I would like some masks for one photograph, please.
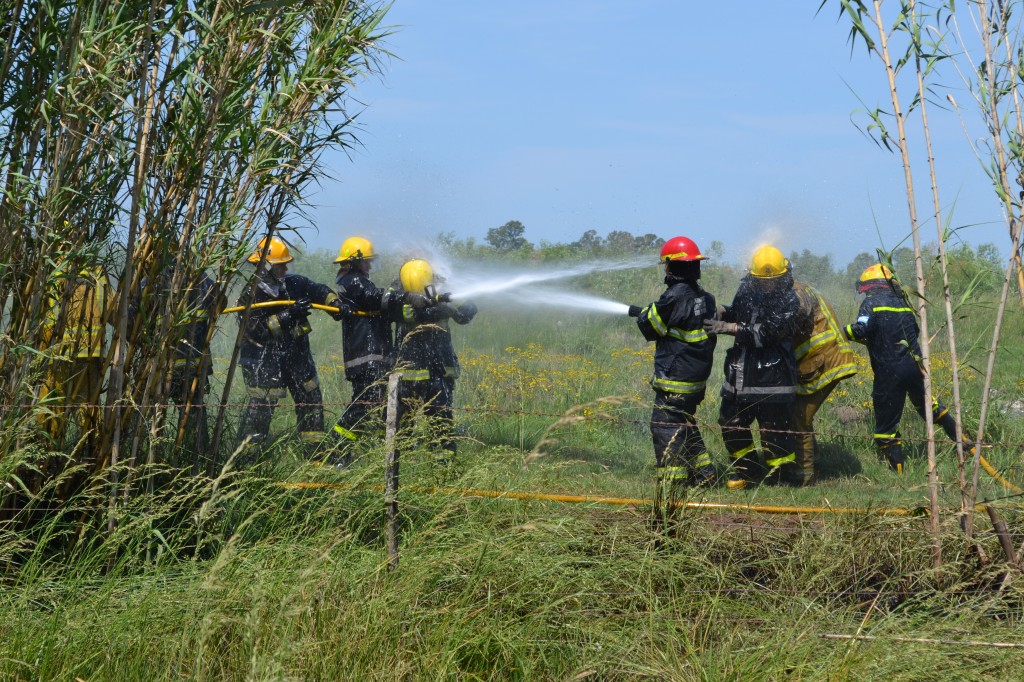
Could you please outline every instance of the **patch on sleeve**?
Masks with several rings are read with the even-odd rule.
[[[857,323],[862,324],[867,324],[869,320],[869,316],[861,316],[857,318]]]

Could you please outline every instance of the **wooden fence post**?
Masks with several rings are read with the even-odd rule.
[[[386,434],[385,445],[386,462],[385,479],[385,502],[387,519],[386,539],[388,564],[390,572],[398,568],[398,552],[399,540],[397,495],[399,484],[399,454],[397,450],[397,434],[399,405],[398,390],[401,372],[394,372],[389,376],[387,394]]]

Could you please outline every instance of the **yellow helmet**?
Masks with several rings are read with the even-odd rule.
[[[270,245],[266,255],[266,262],[272,264],[287,263],[293,260],[287,245],[280,239],[276,237],[272,237],[270,241]],[[254,253],[249,256],[247,260],[251,263],[259,263],[266,244],[266,238],[260,240]]]
[[[753,255],[749,271],[754,277],[763,278],[774,278],[786,274],[789,270],[790,263],[776,247],[769,245],[765,245],[758,248]]]
[[[345,262],[350,260],[365,259],[371,259],[375,257],[373,246],[369,240],[361,237],[350,237],[344,241],[339,251],[338,256],[334,262],[339,263]]]
[[[425,260],[416,259],[408,261],[402,265],[400,272],[400,280],[403,287],[407,292],[424,293],[427,286],[433,283],[434,274],[431,265]]]
[[[863,271],[858,279],[856,286],[857,290],[862,293],[873,286],[893,283],[897,282],[895,276],[889,268],[882,264],[877,263],[870,266]]]

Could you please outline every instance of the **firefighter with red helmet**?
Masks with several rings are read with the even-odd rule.
[[[734,462],[726,485],[729,490],[741,490],[765,473],[769,475],[772,483],[799,484],[794,447],[793,403],[796,391],[796,366],[791,341],[797,328],[799,306],[788,261],[776,247],[765,245],[757,249],[753,255],[748,274],[742,279],[732,305],[725,307],[720,319],[708,320],[704,327],[711,334],[727,334],[735,337],[734,345],[727,351],[719,419],[725,445]],[[758,423],[764,456],[762,462],[752,436],[751,427],[755,419]]]
[[[240,313],[245,324],[240,352],[240,361],[248,397],[238,430],[239,443],[259,447],[265,445],[268,439],[272,414],[278,400],[290,392],[294,401],[299,435],[311,456],[323,440],[324,424],[322,392],[309,341],[312,328],[308,319],[312,303],[344,308],[334,291],[301,275],[287,274],[287,264],[293,260],[287,245],[276,236],[268,244],[263,239],[248,260],[257,267],[256,275],[240,296],[238,306],[279,301],[294,301],[286,306],[254,307]],[[346,310],[336,315],[339,320]]]
[[[715,470],[694,416],[705,395],[706,382],[712,370],[716,338],[705,331],[704,323],[715,316],[716,306],[714,297],[700,287],[700,261],[706,258],[692,240],[683,235],[665,241],[660,253],[660,260],[665,266],[665,290],[657,301],[643,308],[631,305],[629,314],[637,317],[637,324],[645,339],[655,342],[654,371],[651,383],[655,396],[650,425],[657,467],[658,499],[670,499],[687,483],[699,486],[711,484],[715,477]]]
[[[435,461],[443,466],[451,463],[456,453],[454,430],[453,406],[456,381],[459,375],[459,366],[452,342],[450,327],[451,320],[460,325],[468,324],[478,312],[472,301],[452,302],[450,294],[435,292],[437,279],[430,262],[415,258],[403,264],[400,270],[400,283],[404,302],[396,332],[396,370],[402,373],[399,387],[400,411],[403,419],[419,408],[435,429]]]
[[[881,264],[874,264],[863,271],[856,284],[857,292],[867,294],[860,307],[857,320],[844,328],[848,339],[866,344],[874,376],[872,398],[875,415],[874,440],[880,454],[897,474],[902,474],[905,460],[899,427],[907,397],[918,413],[924,418],[924,382],[920,361],[919,328],[916,314],[910,306],[897,280],[889,268]],[[956,422],[945,406],[933,399],[933,422],[942,427],[947,436],[955,441],[957,428]]]

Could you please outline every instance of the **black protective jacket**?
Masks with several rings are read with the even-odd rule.
[[[402,371],[404,380],[413,380],[444,378],[456,378],[459,374],[459,366],[452,342],[449,326],[450,320],[462,325],[470,323],[477,311],[477,307],[470,300],[460,304],[440,303],[418,310],[409,305],[401,306],[402,313],[396,336],[397,350],[396,367]]]
[[[797,375],[791,340],[796,331],[799,312],[799,301],[793,289],[793,281],[790,274],[771,280],[764,280],[748,275],[743,278],[731,306],[726,307],[722,320],[739,324],[733,347],[728,350],[725,363],[725,377],[721,392],[722,397],[745,401],[786,401],[794,399]]]
[[[174,367],[197,366],[209,345],[212,318],[223,305],[223,296],[213,279],[204,272],[198,274],[192,286],[187,289],[185,306],[180,323],[171,332],[179,339],[174,348]],[[150,287],[148,278],[139,282],[139,291],[133,296],[129,306],[129,324],[131,328],[140,323],[145,324],[143,317],[156,313],[167,305],[171,282],[169,276],[162,276],[156,280],[156,289]],[[212,367],[208,366],[207,373],[212,372]]]
[[[683,396],[703,396],[707,381],[712,369],[717,337],[706,333],[703,327],[704,320],[714,317],[716,309],[715,299],[696,282],[667,275],[664,281],[668,287],[657,301],[642,310],[637,320],[640,331],[648,341],[655,341],[654,372],[651,384],[655,390]]]
[[[901,291],[887,286],[870,289],[861,305],[856,322],[845,327],[847,338],[866,344],[869,354],[872,368],[876,376],[891,371],[894,367],[907,363],[917,364],[920,357],[919,328],[916,314],[908,304]]]
[[[279,315],[286,310],[286,305],[264,308],[251,308],[245,328],[240,354],[242,360],[257,361],[267,353],[284,355],[296,353],[309,354],[310,348],[308,336],[312,329],[307,318],[292,324],[282,324]],[[328,286],[317,283],[301,275],[287,274],[281,282],[264,272],[244,289],[238,301],[239,306],[274,301],[309,299],[313,304],[334,305],[338,297]],[[238,313],[244,320],[245,310]]]
[[[394,344],[390,309],[399,298],[393,290],[376,287],[366,274],[354,268],[341,271],[336,279],[338,298],[357,313],[344,317],[342,338],[345,376],[350,379],[358,375],[372,374],[378,375],[385,371],[393,359]]]

